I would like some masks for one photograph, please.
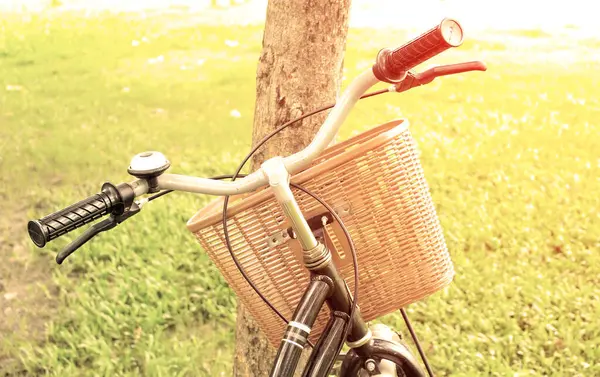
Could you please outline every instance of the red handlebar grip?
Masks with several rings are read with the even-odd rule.
[[[463,42],[463,33],[462,28],[458,22],[452,19],[446,18],[438,25],[425,33],[402,46],[394,50],[388,49],[384,49],[379,52],[376,63],[373,68],[373,72],[378,79],[385,82],[392,83],[398,82],[402,80],[408,70],[451,47],[457,47]]]

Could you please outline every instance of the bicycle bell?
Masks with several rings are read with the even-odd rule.
[[[154,151],[148,151],[137,154],[133,157],[128,168],[128,173],[138,178],[147,180],[149,184],[150,188],[149,192],[153,192],[156,191],[156,178],[165,172],[170,167],[170,163],[162,153]]]

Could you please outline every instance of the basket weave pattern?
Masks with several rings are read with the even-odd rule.
[[[417,147],[404,121],[395,121],[377,127],[327,149],[311,167],[293,177],[292,181],[304,186],[322,198],[336,210],[350,233],[357,250],[360,284],[359,305],[364,318],[368,321],[389,313],[425,297],[448,285],[452,279],[454,271],[418,157]],[[296,240],[277,238],[290,226],[269,188],[242,198],[237,198],[228,210],[228,223],[231,243],[235,254],[249,276],[266,298],[289,320],[308,282],[309,274],[302,264],[301,250]],[[231,287],[256,320],[274,346],[279,344],[285,325],[254,292],[237,269],[225,245],[220,215],[223,199],[219,198],[200,211],[188,222],[188,226],[220,270]],[[353,292],[354,286],[352,258],[341,228],[335,222],[326,227],[326,243],[332,251],[333,259]],[[293,191],[305,217],[319,216],[326,213],[325,209],[305,193]],[[311,340],[316,341],[328,319],[328,308],[323,308],[311,333]]]

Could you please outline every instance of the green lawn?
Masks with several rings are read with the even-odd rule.
[[[600,104],[598,98],[600,63],[594,60],[600,46],[594,39],[553,46],[554,40],[542,33],[516,32],[505,42],[476,40],[436,61],[487,60],[489,71],[444,79],[405,94],[383,96],[361,102],[343,129],[342,137],[397,117],[408,117],[422,153],[422,161],[458,273],[452,287],[408,308],[438,376],[542,376],[600,376],[600,242],[600,156]],[[25,240],[25,218],[37,218],[99,190],[104,181],[120,182],[129,179],[126,170],[131,155],[149,149],[162,151],[171,160],[174,172],[203,176],[230,173],[249,148],[254,98],[255,70],[262,37],[260,28],[188,26],[183,18],[171,15],[144,19],[131,16],[52,14],[28,17],[1,15],[0,26],[0,202],[3,212],[22,212],[21,239]],[[105,376],[178,376],[230,374],[234,337],[235,297],[185,227],[186,220],[211,198],[175,193],[146,207],[143,213],[82,248],[61,267],[52,266],[54,254],[77,234],[66,236],[43,249],[25,248],[52,267],[48,297],[55,297],[56,310],[41,340],[35,341],[7,332],[0,335],[0,375]],[[379,48],[404,42],[406,34],[353,29],[349,36],[344,83],[371,64]],[[400,315],[389,315],[382,320],[404,331]],[[230,115],[236,109],[242,117]]]

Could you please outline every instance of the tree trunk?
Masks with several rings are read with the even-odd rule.
[[[253,135],[253,145],[274,129],[286,122],[325,104],[335,101],[341,80],[343,59],[347,34],[350,0],[273,0],[268,3],[262,50],[257,70],[256,95]],[[246,309],[239,302],[238,307],[234,376],[266,376],[270,371],[276,350],[272,348]],[[320,114],[309,118],[285,130],[275,137],[256,154],[253,163],[254,170],[266,159],[278,155],[286,156],[306,147],[324,120],[326,114]]]

